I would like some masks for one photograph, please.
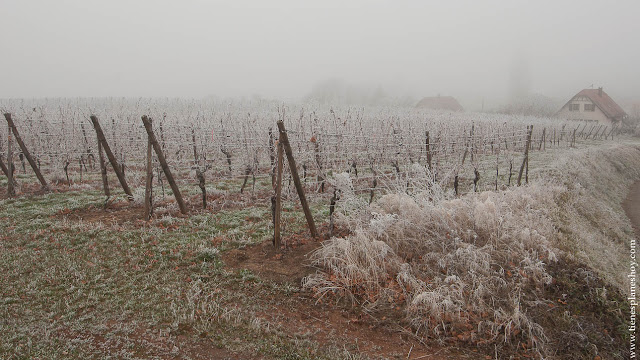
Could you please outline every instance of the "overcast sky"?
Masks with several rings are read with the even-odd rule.
[[[306,95],[315,83],[336,77],[350,83],[380,86],[395,94],[408,94],[416,97],[439,94],[496,98],[508,96],[514,68],[533,92],[567,99],[584,87],[602,86],[613,96],[640,99],[640,1],[507,1],[327,0],[131,1],[60,0],[56,1],[0,0],[2,15],[0,22],[0,97],[153,96],[186,97],[260,95],[268,97],[297,98]]]

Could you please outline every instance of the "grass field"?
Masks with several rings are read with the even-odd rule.
[[[261,197],[250,192],[240,195],[237,184],[229,184],[225,190],[210,191],[210,200],[215,202],[218,197],[229,199],[207,211],[196,211],[200,199],[195,187],[186,191],[193,213],[181,217],[174,204],[158,198],[155,218],[150,222],[143,222],[141,204],[129,204],[119,195],[104,209],[104,196],[96,190],[53,192],[0,200],[0,330],[0,357],[11,359],[111,358],[170,359],[239,358],[292,359],[424,358],[434,359],[494,357],[492,351],[458,343],[449,344],[417,338],[401,315],[373,316],[357,306],[329,301],[318,302],[311,292],[301,288],[301,279],[312,272],[306,255],[318,247],[319,243],[309,238],[302,213],[292,200],[285,205],[284,216],[286,249],[276,252],[271,245],[272,228],[268,194]],[[324,196],[312,197],[312,208],[323,237],[327,239],[328,201]],[[530,172],[543,171],[549,161],[573,150],[564,149],[531,154]],[[26,183],[34,179],[24,175],[17,180]],[[0,181],[0,190],[7,188],[4,176]]]

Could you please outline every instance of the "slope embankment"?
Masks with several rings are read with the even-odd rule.
[[[636,232],[636,236],[640,237],[640,180],[633,184],[631,188],[627,197],[623,203],[623,207],[632,224]]]

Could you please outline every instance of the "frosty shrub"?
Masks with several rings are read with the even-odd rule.
[[[554,162],[549,170],[526,187],[512,188],[499,192],[481,192],[457,198],[430,183],[426,190],[408,191],[411,181],[400,180],[398,191],[383,196],[370,206],[355,195],[346,174],[340,174],[334,180],[342,195],[338,203],[336,220],[353,230],[352,236],[327,240],[312,256],[315,265],[322,270],[304,279],[304,285],[322,299],[328,296],[349,300],[372,312],[400,306],[416,334],[441,339],[452,337],[473,343],[525,343],[543,355],[547,338],[544,330],[529,313],[536,301],[523,301],[523,294],[537,294],[554,280],[547,270],[561,255],[581,257],[612,284],[623,287],[616,265],[607,265],[625,254],[630,227],[620,214],[619,204],[632,180],[640,177],[640,150],[630,146],[613,146],[595,151],[576,151],[569,159]],[[418,179],[429,176],[417,164],[412,170]],[[600,227],[608,231],[603,235]]]

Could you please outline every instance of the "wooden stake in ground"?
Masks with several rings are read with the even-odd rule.
[[[107,169],[105,161],[101,142],[99,140],[98,142],[98,150],[100,166],[102,180],[104,193],[106,197],[105,204],[106,205],[110,197],[110,191],[108,183],[107,173]]]
[[[15,185],[13,173],[14,173],[13,159],[12,148],[12,138],[11,131],[8,132],[7,155],[7,172],[8,182],[7,193],[8,197],[15,197],[15,189],[14,185]]]
[[[426,137],[426,145],[425,143],[426,149],[426,154],[429,172],[430,171],[431,173],[432,169],[432,156],[430,148],[430,134],[427,130],[425,135]]]
[[[8,170],[1,157],[0,158],[0,168],[3,173],[8,177]]]
[[[179,189],[172,175],[162,151],[153,132],[151,121],[147,116],[142,116],[142,121],[151,143],[155,151],[164,173],[168,180],[182,214],[187,214],[186,206],[183,200]]]
[[[26,146],[22,140],[18,131],[13,121],[10,113],[5,113],[4,115],[7,122],[10,128],[13,133],[18,144],[22,152],[27,159],[31,167],[35,173],[44,190],[49,190],[48,184],[42,175],[36,163],[33,158],[30,154]]]
[[[127,183],[121,168],[118,163],[106,139],[98,119],[95,115],[91,115],[90,119],[93,125],[97,135],[99,143],[101,143],[109,161],[110,162],[125,193],[129,201],[133,201],[133,196],[131,191]]]
[[[276,123],[279,129],[280,137],[286,155],[293,180],[308,224],[312,237],[316,238],[318,237],[316,227],[309,207],[306,198],[298,173],[295,161],[284,124],[282,120],[280,120]]]
[[[528,126],[527,140],[526,143],[523,162],[520,169],[517,181],[517,185],[520,186],[523,173],[525,169],[526,166],[527,168],[527,183],[528,181],[528,157],[531,138],[533,126]],[[554,133],[555,135],[555,131],[554,129]]]
[[[283,148],[282,144],[278,141],[277,148],[277,176],[275,184],[275,197],[274,220],[274,248],[279,249],[281,245],[281,236],[280,232],[281,218],[281,196],[282,186],[283,164]]]
[[[207,209],[207,196],[205,182],[205,178],[204,173],[200,169],[196,169],[196,176],[199,182],[198,185],[201,190],[202,194],[202,197],[203,209]]]
[[[144,217],[145,221],[149,221],[151,217],[152,211],[152,181],[153,177],[152,158],[152,146],[151,141],[148,141],[147,151],[146,156],[146,175],[145,188],[144,211]]]

